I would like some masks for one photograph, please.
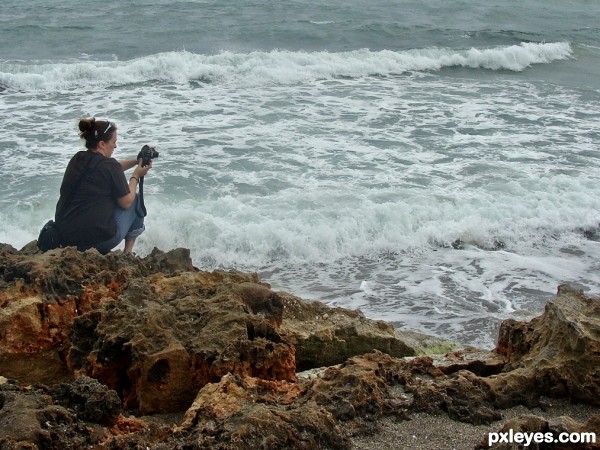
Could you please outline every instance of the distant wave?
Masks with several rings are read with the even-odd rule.
[[[521,71],[534,64],[546,64],[570,58],[572,54],[571,44],[565,42],[551,43],[523,43],[519,45],[480,49],[459,50],[446,48],[429,48],[398,52],[386,50],[380,51],[360,50],[336,53],[322,52],[297,52],[281,51],[242,53],[225,52],[215,55],[201,55],[183,51],[156,54],[128,61],[115,61],[97,62],[83,61],[64,63],[40,64],[0,63],[0,86],[19,91],[44,90],[56,90],[95,86],[119,86],[150,82],[186,83],[193,82],[222,83],[238,83],[246,85],[279,84],[293,84],[318,79],[326,79],[340,77],[385,76],[417,71],[436,71],[444,68],[457,66],[476,69]]]

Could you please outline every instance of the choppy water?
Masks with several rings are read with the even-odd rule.
[[[540,312],[559,284],[567,281],[593,293],[599,293],[600,153],[600,4],[588,1],[510,1],[481,5],[468,1],[398,1],[313,3],[305,1],[251,2],[110,0],[84,8],[74,0],[21,2],[6,0],[0,6],[0,240],[18,248],[36,237],[41,224],[52,216],[64,167],[72,154],[83,147],[76,128],[79,117],[92,116],[114,120],[120,129],[117,156],[132,157],[146,141],[157,144],[161,154],[146,182],[147,230],[136,246],[142,256],[156,246],[164,250],[180,246],[191,248],[194,263],[203,269],[226,268],[256,271],[275,288],[331,304],[363,310],[367,316],[467,343],[492,347],[499,322],[507,317],[526,318]]]

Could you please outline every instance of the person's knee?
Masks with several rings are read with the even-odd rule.
[[[137,226],[135,229],[133,225],[132,226],[124,238],[127,240],[134,240],[142,234],[145,230],[145,226],[142,222],[141,226]]]

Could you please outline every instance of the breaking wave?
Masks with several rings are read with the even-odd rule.
[[[399,52],[386,50],[379,51],[361,50],[334,53],[326,52],[295,52],[275,50],[268,52],[235,53],[225,52],[215,55],[202,55],[184,51],[161,53],[126,61],[82,61],[58,63],[30,64],[19,62],[5,62],[0,65],[0,84],[4,89],[20,91],[56,90],[91,87],[124,86],[152,82],[162,82],[180,84],[191,83],[234,83],[243,85],[294,84],[320,79],[332,79],[340,77],[389,76],[412,72],[436,71],[449,67],[461,67],[474,69],[522,71],[534,64],[548,64],[556,61],[568,59],[573,55],[571,45],[566,42],[550,43],[523,43],[518,45],[481,49],[458,50],[447,48],[426,48]]]

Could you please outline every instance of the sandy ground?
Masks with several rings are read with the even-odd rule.
[[[454,421],[446,415],[434,416],[422,414],[413,414],[410,421],[396,421],[392,419],[385,419],[380,422],[380,430],[371,436],[353,438],[352,450],[473,450],[484,438],[487,442],[488,433],[498,431],[506,421],[512,418],[524,415],[536,415],[549,419],[555,417],[568,416],[579,422],[586,422],[590,415],[600,413],[600,408],[586,405],[574,405],[567,402],[551,400],[544,411],[538,408],[530,409],[521,406],[502,411],[503,419],[488,425],[475,425]]]

